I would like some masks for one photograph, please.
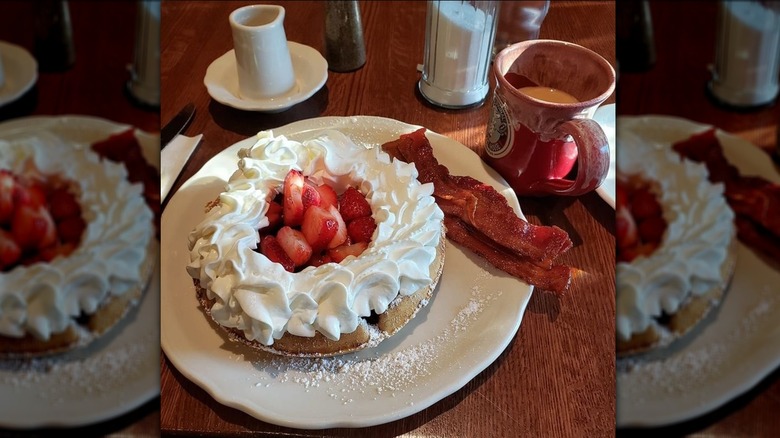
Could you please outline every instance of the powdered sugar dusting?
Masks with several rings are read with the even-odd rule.
[[[689,393],[724,375],[734,363],[735,352],[745,345],[745,340],[756,335],[761,328],[774,317],[771,310],[780,305],[780,298],[766,286],[761,294],[760,300],[752,306],[738,324],[719,341],[689,347],[660,360],[627,359],[618,361],[618,376],[617,383],[621,393],[621,397],[639,403],[659,397]]]
[[[468,328],[482,313],[487,306],[501,295],[501,291],[486,292],[474,285],[466,303],[460,307],[448,325],[436,335],[409,347],[384,352],[368,350],[354,354],[329,358],[287,358],[270,355],[252,363],[257,372],[253,373],[250,382],[253,388],[268,388],[278,384],[295,383],[307,391],[313,388],[329,391],[328,396],[344,404],[354,403],[355,399],[377,398],[387,396],[413,396],[415,388],[421,385],[420,381],[432,374],[443,365],[437,360],[445,351],[451,351],[458,340]],[[490,274],[485,271],[474,283],[479,284]],[[243,355],[237,355],[236,360],[244,360]]]
[[[110,346],[93,352],[90,346],[86,351],[77,351],[56,357],[27,360],[8,360],[0,361],[0,383],[5,391],[23,394],[34,394],[45,404],[62,404],[83,396],[96,397],[116,396],[116,389],[125,385],[129,381],[135,381],[148,367],[149,357],[154,354],[151,349],[157,350],[159,342],[153,330],[135,342],[119,346]]]

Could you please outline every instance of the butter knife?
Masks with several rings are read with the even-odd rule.
[[[195,108],[193,104],[189,103],[169,122],[161,129],[160,134],[161,149],[170,143],[179,133],[183,132],[191,120],[195,112]]]

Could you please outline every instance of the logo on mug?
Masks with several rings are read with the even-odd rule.
[[[500,158],[506,156],[512,148],[514,133],[509,124],[509,118],[507,104],[496,94],[494,94],[491,112],[487,132],[486,153],[493,158]]]

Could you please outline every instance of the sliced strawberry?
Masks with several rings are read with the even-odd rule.
[[[13,201],[16,206],[24,205],[36,207],[42,206],[46,206],[46,193],[42,186],[38,184],[16,184],[13,195]]]
[[[55,258],[59,256],[67,257],[75,250],[76,246],[73,244],[65,244],[61,245],[56,245],[41,249],[38,255],[41,261],[49,262]]]
[[[341,215],[339,211],[336,207],[329,207],[329,211],[337,223],[337,230],[333,238],[328,245],[328,248],[333,248],[341,245],[347,240],[348,236],[347,228],[344,220]]]
[[[370,216],[362,217],[352,220],[347,226],[348,235],[351,241],[356,243],[359,242],[370,242],[376,227],[375,220]]]
[[[616,229],[617,247],[623,249],[632,247],[638,243],[638,236],[636,224],[628,208],[617,206],[616,209]]]
[[[16,184],[16,180],[10,172],[4,170],[0,170],[0,225],[9,223],[13,216],[14,204],[14,195]]]
[[[282,217],[283,209],[282,205],[275,201],[271,201],[269,204],[269,207],[266,213],[266,217],[267,217],[270,224],[261,230],[266,233],[275,232],[282,223],[283,221]]]
[[[368,243],[364,242],[359,242],[353,244],[347,245],[343,245],[333,248],[328,251],[328,255],[330,256],[333,262],[338,263],[342,261],[347,257],[351,255],[356,257],[363,253],[368,246]]]
[[[315,185],[307,180],[304,183],[302,193],[302,199],[304,211],[313,206],[317,206],[321,205],[321,196],[317,190]]]
[[[343,219],[348,222],[360,217],[371,216],[371,209],[370,205],[363,194],[353,187],[349,187],[341,196],[339,200],[339,210]]]
[[[318,253],[313,255],[310,259],[308,264],[315,267],[320,266],[324,264],[333,262],[330,256],[327,252],[323,253]]]
[[[296,226],[301,224],[303,219],[304,211],[302,196],[304,181],[302,173],[297,170],[293,169],[288,172],[285,178],[283,186],[283,191],[284,197],[283,202],[284,224],[290,226]]]
[[[653,216],[640,221],[638,225],[638,233],[643,242],[655,244],[656,246],[660,244],[661,240],[666,229],[666,221],[660,216]]]
[[[21,250],[19,246],[12,237],[10,233],[0,229],[0,271],[5,270],[17,264],[21,256]]]
[[[264,237],[261,241],[261,253],[267,257],[270,261],[278,263],[282,265],[284,269],[290,272],[294,271],[295,266],[274,236],[268,236]]]
[[[631,205],[631,213],[637,221],[652,217],[661,216],[662,212],[661,207],[655,195],[647,189],[638,189],[632,194]]]
[[[312,254],[312,248],[307,241],[302,232],[285,225],[278,232],[276,236],[276,240],[296,267],[301,266],[308,261]]]
[[[326,184],[323,184],[316,187],[316,188],[320,195],[321,201],[320,205],[326,209],[330,206],[338,207],[338,197],[334,189],[330,186]]]
[[[47,190],[42,183],[34,182],[29,185],[28,189],[30,194],[31,200],[32,205],[47,206]]]
[[[649,243],[647,244],[639,244],[631,248],[626,249],[619,252],[618,257],[618,261],[624,261],[629,262],[640,256],[648,256],[656,250],[658,246],[654,244]]]
[[[16,243],[20,246],[22,250],[28,250],[46,247],[55,243],[57,237],[56,228],[53,219],[46,209],[41,206],[34,207],[29,205],[22,205],[15,210],[11,227],[11,232]]]
[[[317,252],[328,247],[328,246],[335,236],[339,228],[337,220],[332,213],[319,206],[314,206],[306,210],[301,229],[306,240],[312,248],[313,251]]]
[[[625,184],[618,180],[616,183],[616,205],[619,206],[624,206],[624,207],[628,205],[630,201],[629,197],[630,191]]]
[[[30,259],[26,260],[27,263],[34,261],[50,262],[52,260],[59,254],[58,249],[59,251],[59,245],[53,245],[42,249],[35,255]]]
[[[76,250],[76,245],[74,244],[62,244],[57,247],[58,256],[59,255],[65,256],[67,257],[68,256]]]
[[[57,232],[61,242],[65,243],[76,244],[80,242],[83,233],[86,228],[86,224],[81,216],[71,216],[66,218],[57,224]]]
[[[638,250],[637,252],[638,247],[628,247],[626,248],[618,249],[616,256],[616,262],[624,262],[629,263],[635,259],[639,255]]]
[[[65,187],[61,187],[53,190],[49,195],[48,199],[50,212],[55,221],[61,221],[67,218],[81,215],[81,208],[75,196]]]

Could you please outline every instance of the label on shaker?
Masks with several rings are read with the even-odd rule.
[[[514,131],[510,126],[507,103],[496,94],[494,94],[491,112],[487,132],[487,140],[485,150],[488,156],[492,158],[501,158],[507,155],[511,151],[514,140]]]

